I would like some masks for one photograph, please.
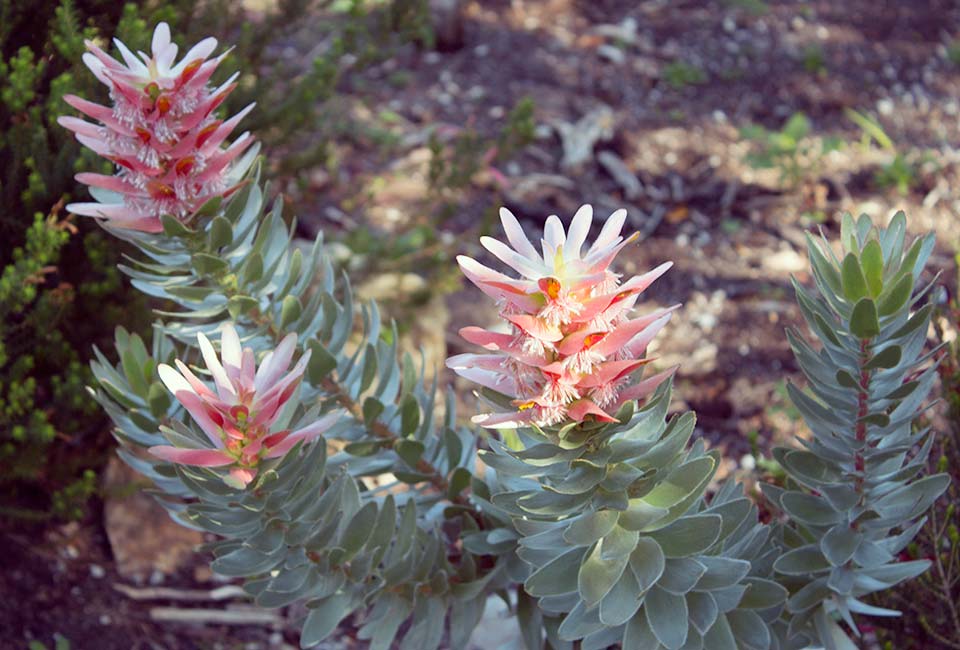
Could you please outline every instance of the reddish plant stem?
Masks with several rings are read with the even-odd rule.
[[[344,408],[359,422],[364,422],[362,407],[346,393],[342,386],[334,378],[327,376],[321,383],[321,387]],[[440,471],[427,460],[419,458],[415,467],[416,471],[425,475],[429,475],[428,481],[439,491],[443,494],[447,494],[449,483]],[[377,419],[367,425],[368,430],[379,438],[387,441],[396,442],[400,439],[391,429]],[[482,522],[481,512],[477,511],[465,496],[459,494],[452,497],[451,501],[458,505],[469,509],[471,514],[478,523]]]
[[[855,489],[859,496],[858,503],[863,506],[865,496],[863,490],[865,466],[865,460],[863,450],[863,446],[866,441],[867,426],[863,419],[868,413],[869,386],[871,373],[866,368],[869,355],[870,339],[861,339],[860,344],[859,369],[859,376],[857,421],[855,429],[855,434],[858,448],[855,453],[854,462],[857,474],[855,478]],[[859,526],[856,521],[850,526],[855,529]]]
[[[328,376],[321,382],[321,386],[325,392],[350,413],[355,420],[362,423],[366,422],[362,408],[346,391],[340,383],[332,377]],[[419,458],[415,467],[416,471],[430,477],[426,480],[433,485],[441,494],[446,495],[449,487],[449,483],[441,472],[425,459]],[[273,318],[256,310],[252,310],[248,315],[258,324],[266,326],[275,339],[279,339],[283,333],[276,325]],[[378,419],[366,425],[369,431],[381,439],[397,442],[399,438],[392,430]],[[452,503],[468,509],[470,514],[479,525],[483,528],[483,520],[482,513],[471,504],[468,498],[461,494],[457,494],[450,499]]]

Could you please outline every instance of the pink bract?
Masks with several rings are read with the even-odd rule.
[[[213,448],[189,449],[170,446],[153,446],[148,451],[161,459],[180,464],[207,467],[231,467],[230,474],[235,482],[245,486],[256,477],[258,464],[262,459],[282,456],[300,441],[308,442],[327,430],[342,414],[334,412],[294,431],[270,431],[282,409],[295,394],[309,361],[310,350],[303,354],[293,368],[287,371],[296,348],[297,334],[288,334],[276,348],[265,356],[257,369],[252,348],[242,348],[237,332],[230,323],[223,327],[219,357],[208,339],[202,333],[198,335],[201,353],[214,382],[213,390],[179,360],[175,361],[177,369],[162,363],[158,369],[161,380],[190,414],[213,444]]]
[[[557,215],[547,218],[539,252],[530,242],[514,215],[504,208],[499,212],[508,244],[489,237],[480,238],[483,247],[521,276],[516,279],[485,266],[468,256],[457,257],[464,275],[499,304],[501,316],[509,326],[507,334],[468,326],[459,332],[464,339],[484,348],[488,353],[455,355],[447,360],[448,367],[467,379],[512,398],[513,410],[475,416],[474,421],[486,427],[554,426],[565,421],[616,421],[612,415],[627,401],[643,399],[674,372],[673,368],[638,382],[634,374],[649,361],[645,357],[648,344],[668,321],[675,306],[634,318],[630,317],[639,295],[671,267],[670,261],[621,283],[619,274],[609,268],[616,255],[638,236],[621,237],[626,212],[620,209],[608,217],[594,243],[584,251],[593,219],[592,207],[586,204],[578,210],[566,231]]]
[[[116,174],[78,173],[77,180],[87,185],[97,201],[67,205],[74,214],[101,218],[114,227],[150,232],[162,231],[160,216],[165,213],[183,221],[209,200],[227,195],[235,189],[244,167],[233,163],[254,141],[246,132],[227,147],[223,145],[242,118],[253,108],[252,103],[227,121],[218,120],[213,113],[235,87],[236,74],[214,89],[208,82],[225,55],[208,60],[218,42],[208,37],[190,49],[179,63],[174,64],[178,49],[171,41],[169,26],[160,22],[153,35],[151,56],[141,52],[135,56],[120,40],[114,41],[122,56],[122,64],[89,40],[83,62],[110,91],[111,106],[104,106],[70,94],[64,100],[96,123],[73,117],[59,117],[58,122],[75,133],[77,141],[116,164]]]

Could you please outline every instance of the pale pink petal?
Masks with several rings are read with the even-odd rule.
[[[226,323],[223,327],[221,333],[221,357],[223,365],[231,384],[235,386],[240,375],[240,371],[242,363],[242,350],[241,345],[237,331],[231,323]]]
[[[617,409],[621,405],[628,401],[641,399],[651,394],[666,380],[674,375],[679,366],[675,366],[668,369],[643,380],[632,386],[626,388],[621,391],[618,397],[617,404]]]
[[[466,256],[461,255],[456,258],[462,271],[466,277],[485,293],[496,300],[501,300],[513,305],[525,311],[537,311],[541,305],[542,300],[529,294],[539,291],[531,280],[516,280],[491,269]]]
[[[534,414],[532,409],[524,411],[476,415],[471,418],[472,422],[486,428],[494,428],[515,429],[529,426],[533,419]]]
[[[653,359],[629,359],[625,360],[611,361],[600,363],[591,374],[581,379],[576,385],[580,388],[591,388],[613,382],[618,380],[650,362]]]
[[[254,385],[256,391],[261,391],[271,386],[287,369],[295,351],[297,342],[297,333],[291,333],[284,337],[276,349],[270,352],[263,358],[255,376]]]
[[[204,142],[200,153],[207,156],[211,155],[214,151],[218,149],[223,142],[232,132],[243,118],[253,110],[255,103],[251,103],[239,112],[233,117],[219,125],[216,129]],[[189,144],[191,147],[196,145],[185,139],[184,144]]]
[[[302,441],[308,442],[314,439],[326,431],[339,420],[343,418],[343,412],[337,411],[328,414],[316,421],[289,434],[280,442],[273,446],[269,447],[266,457],[273,458],[281,456],[287,453],[297,442]]]
[[[201,380],[190,370],[188,366],[176,358],[175,363],[180,373],[186,380],[190,386],[204,401],[209,403],[217,409],[221,411],[228,411],[232,404],[223,401]]]
[[[606,422],[616,422],[617,420],[595,404],[591,399],[583,398],[570,403],[567,407],[567,416],[578,422],[583,422],[587,416],[593,416],[596,420]]]
[[[256,469],[250,468],[233,468],[229,473],[237,482],[245,487],[255,479],[257,473]]]
[[[607,356],[624,347],[638,335],[649,327],[650,339],[672,318],[672,310],[664,315],[661,310],[652,314],[635,319],[625,321],[595,345],[593,349],[598,353]]]
[[[96,217],[113,220],[130,221],[145,217],[134,209],[123,204],[107,204],[92,202],[87,203],[72,203],[67,205],[66,209],[70,212],[78,215]]]
[[[503,350],[514,347],[514,343],[516,336],[509,334],[493,332],[474,326],[463,327],[459,332],[460,336],[467,341],[493,351]]]
[[[672,316],[672,312],[655,321],[629,341],[625,347],[626,351],[630,356],[635,358],[644,354],[648,345],[664,326],[668,323]]]
[[[525,314],[505,314],[505,318],[516,325],[526,333],[531,336],[541,341],[550,342],[554,342],[559,341],[563,338],[563,334],[557,326],[547,324],[537,317]]]
[[[255,390],[254,383],[256,368],[255,356],[252,348],[243,348],[241,370],[239,381],[242,387],[246,390]]]
[[[126,179],[119,177],[87,172],[76,174],[75,179],[79,182],[89,186],[102,188],[128,196],[146,197],[147,193],[131,185]]]
[[[208,437],[218,448],[223,448],[223,443],[220,436],[224,419],[215,406],[204,401],[200,396],[190,391],[181,390],[175,393],[176,398],[186,409]]]
[[[78,133],[76,136],[77,141],[103,157],[110,158],[114,153],[109,144],[101,137],[92,137]]]
[[[218,467],[232,464],[235,460],[223,451],[211,449],[187,449],[164,445],[149,447],[148,452],[157,457],[167,461],[179,464],[206,467]]]
[[[633,277],[612,292],[589,299],[584,303],[583,308],[571,321],[575,322],[588,322],[612,305],[641,293],[673,266],[671,262],[667,262],[642,275]]]
[[[516,397],[518,392],[515,382],[510,378],[502,374],[488,369],[461,367],[451,367],[457,374],[468,380],[495,391],[502,393],[511,397]]]
[[[446,361],[447,367],[451,369],[466,369],[470,368],[483,369],[493,371],[499,374],[504,374],[504,365],[508,357],[501,354],[482,354],[464,353],[449,357]]]

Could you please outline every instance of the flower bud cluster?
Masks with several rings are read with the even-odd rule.
[[[202,333],[198,335],[200,349],[208,371],[212,375],[216,391],[212,390],[179,359],[175,361],[177,369],[162,363],[158,369],[161,380],[190,414],[213,444],[213,448],[185,448],[166,445],[150,447],[149,451],[155,456],[174,463],[207,467],[230,467],[230,476],[236,484],[246,485],[255,478],[261,459],[281,457],[299,441],[308,441],[317,437],[343,414],[334,412],[296,431],[283,430],[275,432],[271,429],[281,416],[282,409],[296,393],[310,358],[309,349],[288,373],[287,369],[296,348],[297,334],[288,334],[274,350],[268,353],[257,368],[252,348],[242,348],[237,332],[230,323],[223,327],[220,359],[209,340]]]
[[[218,41],[208,37],[190,49],[179,63],[174,64],[178,48],[170,39],[169,26],[160,22],[153,35],[152,57],[140,52],[138,58],[119,39],[114,41],[125,63],[118,62],[90,40],[86,42],[89,52],[84,55],[84,62],[101,82],[110,89],[111,108],[69,94],[65,101],[97,123],[74,117],[60,117],[58,122],[75,133],[79,142],[117,165],[116,174],[80,173],[76,180],[89,186],[97,202],[69,204],[68,209],[75,214],[102,218],[115,227],[159,233],[162,213],[184,220],[208,200],[229,194],[236,186],[230,179],[230,164],[254,142],[246,132],[225,148],[224,143],[242,118],[253,108],[252,104],[227,121],[217,120],[213,113],[235,87],[236,74],[215,89],[207,82],[227,53],[208,60]]]
[[[630,317],[639,295],[672,266],[669,262],[624,282],[609,267],[619,251],[638,238],[636,234],[626,238],[620,235],[626,216],[624,209],[614,212],[606,221],[597,239],[584,253],[583,248],[593,220],[592,208],[587,204],[578,210],[566,233],[557,215],[547,219],[540,253],[533,247],[516,218],[504,208],[499,215],[510,246],[487,236],[480,241],[488,251],[520,274],[519,279],[507,276],[462,255],[457,259],[466,277],[497,301],[509,331],[504,333],[469,326],[459,331],[463,338],[486,349],[490,353],[455,355],[446,364],[460,375],[512,399],[513,410],[476,416],[475,422],[488,427],[552,426],[568,420],[578,422],[587,420],[614,421],[613,415],[625,403],[649,395],[673,370],[636,382],[638,370],[651,360],[644,357],[649,343],[668,321],[675,306],[635,318]]]

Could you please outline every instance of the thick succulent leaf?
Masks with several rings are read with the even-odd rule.
[[[644,607],[650,627],[656,637],[663,646],[669,650],[679,650],[685,643],[688,633],[688,615],[686,599],[682,596],[674,594],[654,586],[646,595],[644,602]]]
[[[301,632],[301,648],[310,648],[327,638],[336,628],[340,621],[352,611],[352,596],[344,591],[318,601],[308,604],[308,613]]]
[[[714,544],[719,537],[723,521],[719,515],[711,514],[685,516],[666,527],[650,533],[649,537],[658,543],[667,557],[687,557],[704,551]]]
[[[641,591],[645,591],[655,584],[663,575],[665,568],[665,555],[659,544],[649,537],[641,537],[638,541],[637,546],[631,554],[629,560],[630,566],[636,578]]]
[[[806,575],[828,570],[831,566],[818,547],[814,545],[809,545],[786,552],[777,559],[774,565],[776,571],[789,575]]]
[[[620,578],[627,566],[630,557],[625,554],[609,559],[605,558],[602,550],[605,542],[600,542],[594,548],[586,557],[579,569],[578,580],[578,589],[582,599],[587,606],[591,607],[597,603],[610,591]]]
[[[578,590],[578,575],[587,549],[577,548],[565,553],[536,571],[525,581],[524,587],[529,594],[535,596],[546,596],[556,594],[563,594]]]

